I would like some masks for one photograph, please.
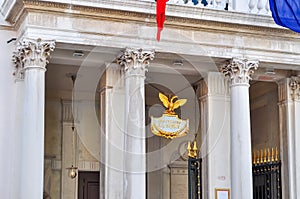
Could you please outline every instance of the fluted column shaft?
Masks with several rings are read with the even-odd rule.
[[[23,116],[22,139],[22,147],[21,174],[21,193],[20,198],[39,199],[43,197],[43,184],[44,152],[44,115],[45,93],[45,75],[47,60],[50,55],[50,51],[54,50],[54,41],[46,41],[25,39],[19,43],[16,53],[13,57],[17,70],[15,75],[19,78],[24,79],[24,99]]]
[[[249,85],[250,75],[254,72],[252,71],[258,67],[258,62],[254,61],[250,61],[241,59],[233,59],[229,64],[225,66],[221,69],[224,74],[230,77],[231,83],[231,112],[230,116],[231,132],[231,143],[230,147],[231,159],[231,193],[233,199],[253,199],[253,190],[251,152],[251,136],[250,119],[249,96]]]
[[[126,199],[142,199],[146,198],[146,150],[145,115],[145,96],[144,83],[146,68],[151,60],[154,58],[154,51],[145,51],[141,49],[136,50],[134,49],[126,49],[123,55],[119,56],[118,63],[124,67],[125,73],[125,121],[124,144],[124,150],[123,154],[124,160],[124,171],[123,190],[124,192],[123,197]]]

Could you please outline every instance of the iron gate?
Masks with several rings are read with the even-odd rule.
[[[188,164],[188,195],[189,199],[202,199],[202,159],[190,158],[189,157]]]
[[[269,150],[265,150],[265,152],[257,153],[258,155],[256,158],[254,154],[253,169],[253,198],[256,199],[282,199],[281,178],[281,162],[278,158],[278,152],[276,148],[276,156],[272,148],[272,155],[271,155]]]

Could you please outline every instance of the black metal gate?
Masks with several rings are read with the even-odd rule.
[[[189,199],[202,199],[202,159],[190,158],[189,157],[188,164],[188,195]]]
[[[282,199],[281,176],[281,162],[278,158],[278,153],[276,148],[276,157],[272,148],[272,155],[271,155],[269,150],[265,150],[264,155],[262,151],[257,153],[258,154],[257,159],[254,154],[253,169],[253,198],[256,199]]]

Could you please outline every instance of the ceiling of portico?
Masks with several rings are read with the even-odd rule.
[[[83,67],[88,67],[92,70],[96,71],[105,67],[105,64],[114,63],[116,59],[123,49],[102,47],[97,47],[97,48],[90,46],[67,45],[57,44],[56,49],[52,52],[50,62],[47,67],[46,80],[46,89],[49,91],[69,91],[72,87],[72,82],[70,78],[66,77],[66,74],[71,73],[75,73]],[[181,55],[169,53],[161,53],[159,52],[155,54],[155,59],[151,61],[146,74],[146,84],[152,84],[156,86],[149,87],[147,95],[151,95],[152,89],[163,89],[164,86],[160,88],[158,84],[164,84],[164,82],[168,82],[176,90],[172,92],[178,92],[190,85],[199,81],[204,76],[207,71],[218,71],[218,66],[226,60],[219,58],[212,59],[205,57],[199,57],[185,55]],[[83,52],[84,56],[80,57],[73,56],[73,54],[77,49]],[[184,81],[179,82],[177,78],[184,78]]]
[[[152,85],[146,89],[146,95],[151,96],[154,91],[162,89],[167,86],[158,86],[161,84],[166,84],[173,88],[171,92],[181,92],[183,89],[196,83],[205,76],[208,71],[218,71],[219,66],[225,63],[226,59],[224,58],[217,58],[176,54],[170,53],[156,52],[155,59],[150,62],[149,70],[146,75],[146,84]],[[50,62],[47,67],[46,80],[46,87],[47,91],[64,91],[69,92],[72,88],[72,82],[70,78],[66,77],[66,73],[75,73],[83,67],[89,67],[93,73],[99,71],[99,68],[104,68],[105,64],[114,63],[116,59],[123,49],[116,48],[98,47],[80,45],[62,44],[58,43],[54,52],[52,52]],[[281,64],[260,63],[260,69],[254,74],[253,79],[259,81],[276,81],[290,75],[292,70],[282,70],[288,67]],[[83,52],[84,56],[80,57],[73,56],[74,51],[79,50]],[[266,73],[266,69],[274,69],[275,74]],[[295,65],[295,69],[299,68],[299,66]],[[180,79],[183,81],[178,81]]]

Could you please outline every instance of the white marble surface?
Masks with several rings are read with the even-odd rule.
[[[248,86],[242,85],[232,86],[231,89],[231,185],[232,189],[231,193],[231,197],[234,198],[252,199],[253,197],[252,173],[251,142],[250,121],[249,98],[249,90]]]
[[[6,44],[6,42],[16,35],[16,31],[5,30],[0,25],[0,41],[2,44],[0,50],[1,69],[0,78],[0,91],[1,95],[0,100],[0,175],[2,179],[0,183],[0,192],[2,198],[20,198],[20,190],[21,186],[20,182],[21,170],[20,166],[21,164],[21,141],[20,137],[22,136],[22,120],[23,98],[23,82],[15,82],[14,76],[12,75],[14,68],[11,62],[11,56],[15,47],[15,43]]]
[[[105,74],[104,83],[101,94],[101,134],[104,136],[101,136],[101,163],[103,163],[103,166],[101,170],[104,174],[101,181],[100,190],[103,189],[103,193],[101,194],[100,198],[110,199],[114,199],[123,198],[123,158],[124,136],[125,96],[124,77],[120,66],[108,66]]]
[[[36,67],[29,68],[25,70],[24,87],[24,98],[23,117],[22,150],[21,185],[21,198],[27,198],[38,199],[42,198],[43,192],[43,182],[44,154],[44,119],[45,87],[45,69],[39,66],[34,66]]]
[[[300,139],[299,135],[300,131],[299,120],[300,105],[299,98],[292,98],[292,91],[290,87],[290,78],[286,78],[278,82],[279,105],[280,131],[280,158],[282,161],[282,175],[283,197],[294,199],[298,198],[300,196],[299,185],[300,185],[299,180],[300,175],[299,168],[300,161],[299,160],[299,149]]]
[[[125,85],[125,114],[124,116],[125,120],[123,132],[124,136],[123,157],[123,168],[122,172],[124,173],[123,180],[123,198],[140,199],[146,198],[146,141],[145,118],[145,74],[147,70],[146,68],[151,60],[153,60],[155,54],[153,50],[149,50],[126,48],[123,52],[117,59],[117,63],[121,66],[124,71]]]
[[[208,179],[203,181],[203,186],[204,194],[204,198],[215,198],[215,188],[231,188],[230,173],[230,123],[230,105],[229,84],[227,80],[225,79],[223,74],[216,72],[209,72],[203,82],[206,83],[201,85],[207,87],[207,88],[202,87],[203,90],[208,90],[207,94],[199,98],[203,108],[201,117],[203,122],[202,137],[202,144],[201,157],[203,157],[203,179]]]
[[[296,184],[296,198],[299,198],[300,196],[300,124],[299,120],[300,116],[300,100],[295,100],[294,103],[294,121],[295,121],[294,125],[295,143],[295,167],[296,175],[295,177],[297,181]]]
[[[154,6],[150,12],[149,2],[123,1],[100,1],[94,4],[90,4],[91,8],[75,7],[70,6],[68,9],[64,9],[54,4],[39,5],[44,12],[29,12],[23,20],[22,27],[25,31],[19,30],[19,37],[26,36],[33,38],[42,37],[40,38],[55,39],[61,43],[68,43],[123,48],[127,46],[141,48],[154,48],[159,52],[168,52],[219,57],[228,58],[244,56],[245,57],[258,59],[262,61],[274,63],[284,63],[293,65],[299,62],[299,53],[298,36],[276,25],[270,16],[264,16],[234,12],[179,6],[171,5],[168,9],[169,20],[167,17],[165,28],[162,34],[162,41],[157,43],[155,39],[156,31],[155,19],[147,16],[138,16],[128,11],[133,11],[139,13],[150,13],[155,14]],[[108,13],[92,9],[111,8],[112,10]],[[125,21],[123,14],[118,12],[114,13],[114,10],[125,11],[128,17]],[[73,4],[86,5],[87,1],[78,1]],[[12,9],[10,14],[14,17],[18,10]],[[54,9],[61,13],[61,16],[51,12]],[[129,20],[139,21],[139,23],[128,23]],[[274,41],[274,37],[279,38]],[[38,9],[38,5],[34,7]],[[172,49],[168,48],[172,45]]]
[[[253,60],[233,58],[228,65],[221,66],[221,71],[227,76],[230,82],[230,94],[231,98],[230,109],[230,134],[231,176],[231,194],[232,198],[252,199],[253,195],[252,166],[251,134],[250,117],[249,88],[249,82],[251,79],[251,75],[258,67],[258,60]]]
[[[123,172],[127,172],[124,175],[124,182],[123,186],[124,190],[124,198],[137,199],[142,199],[146,198],[146,149],[145,126],[145,94],[144,87],[145,71],[141,71],[144,69],[136,68],[138,69],[129,69],[125,74],[126,101],[125,108],[125,121],[124,154],[124,168]]]

